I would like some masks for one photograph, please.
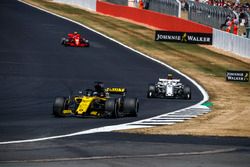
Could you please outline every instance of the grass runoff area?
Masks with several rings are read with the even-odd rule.
[[[203,46],[191,44],[160,42],[155,42],[154,39],[155,31],[148,27],[108,16],[105,16],[66,5],[54,3],[50,1],[40,0],[25,0],[25,1],[63,16],[70,18],[86,25],[98,31],[148,55],[164,62],[186,74],[191,77],[204,87],[209,92],[210,100],[213,104],[211,112],[202,116],[184,122],[169,126],[163,126],[151,128],[126,131],[132,133],[176,135],[223,136],[235,136],[250,137],[250,82],[225,82],[225,75],[227,70],[243,70],[250,71],[250,59],[235,58],[223,52],[218,51],[210,46]]]

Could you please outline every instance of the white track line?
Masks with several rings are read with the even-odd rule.
[[[119,44],[124,47],[129,49],[137,53],[170,69],[181,75],[186,78],[194,84],[201,92],[203,96],[203,100],[192,106],[184,108],[185,109],[194,108],[198,107],[199,106],[203,103],[207,101],[208,101],[209,97],[207,93],[202,87],[202,86],[188,76],[182,73],[178,70],[168,65],[163,62],[153,58],[134,49],[130,47],[125,45],[118,41],[103,34],[80,23],[60,15],[53,13],[49,11],[33,5],[25,2],[21,0],[17,0],[20,2],[40,10],[50,14],[69,21],[81,26],[102,36],[114,42]],[[92,129],[78,132],[69,134],[55,136],[40,138],[24,140],[8,141],[4,142],[0,142],[0,145],[9,144],[25,143],[32,142],[42,141],[62,138],[75,136],[80,135],[97,133],[104,132],[110,132],[116,130],[123,130],[127,129],[144,128],[149,127],[151,126],[135,125],[136,124],[143,121],[150,120],[148,119],[144,119],[146,120],[136,121],[134,122],[117,125],[108,126],[97,128]],[[174,113],[182,111],[184,109],[181,109],[170,113]],[[153,118],[157,118],[160,116],[155,116],[157,117],[153,117]]]

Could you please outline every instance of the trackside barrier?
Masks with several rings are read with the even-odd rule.
[[[223,49],[223,50],[232,52],[241,56],[244,57],[250,58],[250,39],[239,36],[229,33],[220,30],[214,29],[213,30],[213,46],[217,48]]]
[[[66,4],[80,7],[81,8],[87,9],[89,10],[96,11],[96,0],[53,0],[53,2],[63,3]]]
[[[126,6],[118,5],[100,1],[97,1],[96,11],[100,13],[117,17],[119,17],[127,19],[148,25],[152,26],[160,30],[174,31],[181,32],[193,32],[208,33],[212,33],[212,28],[201,24],[186,20],[172,16],[167,15],[148,10],[144,10],[136,8]]]
[[[161,13],[170,15],[178,17],[182,16],[181,15],[181,4],[179,0],[143,0],[144,4],[144,6],[146,9]],[[129,5],[131,6],[138,7],[139,0],[104,0],[111,3],[116,4],[127,6],[128,6],[129,3],[134,5]]]

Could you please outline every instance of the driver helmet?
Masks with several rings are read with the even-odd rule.
[[[104,92],[100,92],[100,96],[99,94],[100,97],[105,97],[105,93]]]
[[[111,95],[107,92],[105,92],[104,97],[105,97],[109,98],[110,96]]]
[[[167,77],[167,79],[173,79],[173,75],[172,74],[168,74]]]
[[[92,92],[91,91],[87,91],[86,96],[90,97],[91,95],[92,97]]]
[[[93,96],[98,96],[98,92],[94,91],[93,94]]]
[[[79,33],[75,31],[73,34],[76,35]]]
[[[79,90],[78,93],[79,95],[83,95],[84,94],[82,90]]]

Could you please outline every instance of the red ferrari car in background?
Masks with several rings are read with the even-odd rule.
[[[61,44],[65,46],[80,47],[89,47],[89,42],[79,34],[76,32],[68,34],[67,38],[64,37],[63,39],[62,37]]]

